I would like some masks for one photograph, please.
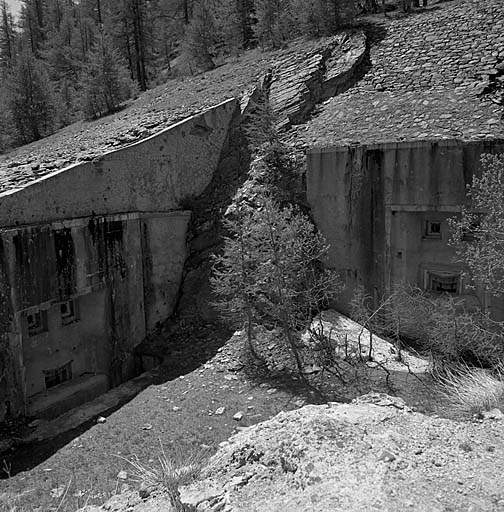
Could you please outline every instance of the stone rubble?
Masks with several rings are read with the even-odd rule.
[[[308,146],[344,145],[390,141],[457,138],[466,140],[504,137],[503,109],[496,86],[504,64],[504,3],[500,0],[457,0],[452,2],[440,4],[405,18],[385,20],[371,31],[372,41],[367,72],[353,88],[326,103],[303,135]]]
[[[272,72],[273,79],[269,91],[269,101],[273,111],[277,114],[280,128],[287,129],[293,124],[298,124],[304,122],[316,104],[326,97],[334,96],[340,88],[345,86],[362,60],[366,51],[366,37],[361,30],[343,32],[327,40],[323,40],[319,46],[308,52],[288,57],[277,62]]]

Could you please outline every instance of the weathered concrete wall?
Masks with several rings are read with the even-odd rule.
[[[168,216],[151,217],[142,220],[144,265],[144,292],[146,327],[148,331],[153,329],[157,323],[163,321],[172,314],[176,305],[184,265],[187,255],[186,235],[190,218],[190,211],[174,212]]]
[[[183,209],[184,200],[200,195],[209,183],[218,162],[221,149],[227,135],[229,124],[238,106],[236,100],[229,100],[198,115],[183,121],[143,141],[105,155],[98,160],[72,166],[44,177],[24,188],[0,194],[0,226],[11,226],[88,216],[140,211],[167,211]]]
[[[11,341],[9,333],[13,316],[11,301],[11,284],[9,276],[10,272],[8,264],[8,249],[0,237],[0,421],[12,412],[20,410],[22,407],[24,399],[22,391],[22,384],[19,369],[19,362],[15,356],[18,350],[13,350],[11,346]]]
[[[328,265],[340,271],[347,287],[338,306],[344,311],[348,311],[348,303],[356,286],[361,283],[377,300],[393,283],[405,280],[419,284],[419,269],[424,263],[439,266],[452,265],[453,252],[446,244],[448,237],[446,219],[455,214],[467,202],[466,191],[474,173],[479,171],[481,154],[504,152],[504,140],[489,140],[470,142],[450,141],[427,141],[314,149],[308,153],[307,194],[316,224],[330,243]],[[421,234],[425,220],[442,221],[442,239],[427,239]]]
[[[107,383],[114,386],[133,376],[136,370],[133,350],[157,324],[171,315],[176,305],[186,254],[186,241],[190,212],[184,211],[184,205],[202,193],[212,179],[232,120],[239,110],[237,101],[230,100],[181,122],[141,142],[108,154],[95,161],[76,165],[43,177],[22,189],[12,190],[0,195],[0,422],[8,415],[41,410],[45,404],[58,411],[58,392],[63,403],[68,404],[101,388]],[[48,388],[47,376],[69,366],[76,388],[75,394],[70,382]],[[64,322],[61,307],[69,300],[75,309],[75,320]],[[43,329],[36,332],[29,326],[34,318],[43,318]],[[103,375],[87,382],[84,375]]]
[[[0,388],[0,422],[9,410],[13,414],[22,412],[42,414],[58,411],[66,404],[78,405],[77,401],[103,388],[104,383],[114,386],[135,375],[133,350],[155,325],[173,314],[186,255],[186,235],[191,212],[132,214],[74,219],[48,224],[0,230],[2,276],[2,292],[9,292],[8,282],[15,283],[2,304],[4,342],[0,345],[1,363],[13,361],[6,366]],[[63,367],[71,364],[72,379],[76,379],[75,390],[68,384],[48,389],[45,377],[48,371]],[[44,315],[44,328],[39,332],[29,332],[28,316],[36,313]],[[69,300],[73,301],[74,317],[65,322],[60,306]],[[103,376],[96,385],[94,374]],[[55,394],[60,394],[63,401],[60,405]],[[50,411],[42,410],[46,404]]]

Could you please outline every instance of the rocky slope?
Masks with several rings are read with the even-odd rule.
[[[496,511],[504,509],[504,421],[492,418],[476,423],[458,423],[448,420],[414,413],[399,399],[379,394],[372,394],[358,398],[350,404],[332,404],[317,406],[306,406],[295,411],[283,412],[270,420],[243,430],[222,444],[219,450],[204,469],[202,480],[181,489],[181,500],[188,508],[199,512],[306,511],[320,512],[381,510],[386,511]],[[115,498],[102,508],[88,507],[85,511],[133,512],[162,510],[167,512],[171,509],[167,495],[162,493],[144,501],[133,493],[120,499]]]
[[[327,102],[310,125],[306,136],[307,144],[322,146],[330,144],[371,143],[387,141],[439,138],[477,139],[504,136],[502,89],[504,66],[504,4],[499,0],[455,0],[435,5],[408,17],[379,22],[374,21],[369,30],[372,41],[366,72],[360,81],[350,90]]]
[[[258,85],[270,72],[274,72],[275,105],[280,109],[285,109],[284,122],[295,121],[318,101],[321,93],[320,80],[325,75],[326,63],[331,58],[334,64],[335,79],[350,75],[366,50],[366,37],[359,31],[360,36],[355,38],[346,33],[330,38],[313,41],[299,41],[292,44],[286,49],[268,52],[254,50],[212,71],[200,75],[170,80],[165,84],[145,93],[120,112],[92,122],[79,122],[65,128],[51,136],[0,156],[0,192],[23,187],[44,176],[77,162],[91,160],[105,153],[141,140],[179,121],[233,97],[240,98],[244,107]],[[288,86],[285,80],[294,78]]]

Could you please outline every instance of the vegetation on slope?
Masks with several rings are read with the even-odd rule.
[[[19,21],[13,17],[6,0],[1,0],[0,8],[0,118],[6,121],[0,125],[0,151],[44,137],[58,128],[83,117],[95,118],[117,110],[123,101],[173,75],[194,73],[213,69],[229,56],[236,56],[244,50],[259,45],[263,48],[277,48],[299,35],[320,36],[329,34],[354,17],[353,0],[315,0],[308,2],[293,0],[264,1],[260,0],[124,0],[109,3],[102,0],[23,0]]]

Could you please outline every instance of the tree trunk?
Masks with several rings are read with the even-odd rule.
[[[140,4],[140,0],[133,0],[132,4],[133,10],[133,25],[134,29],[133,33],[134,37],[134,42],[136,57],[136,65],[137,79],[141,90],[144,91],[147,89],[147,81],[145,63],[145,52],[144,41],[142,7]]]
[[[98,21],[100,28],[103,26],[102,14],[101,7],[101,0],[97,0],[97,9]]]

